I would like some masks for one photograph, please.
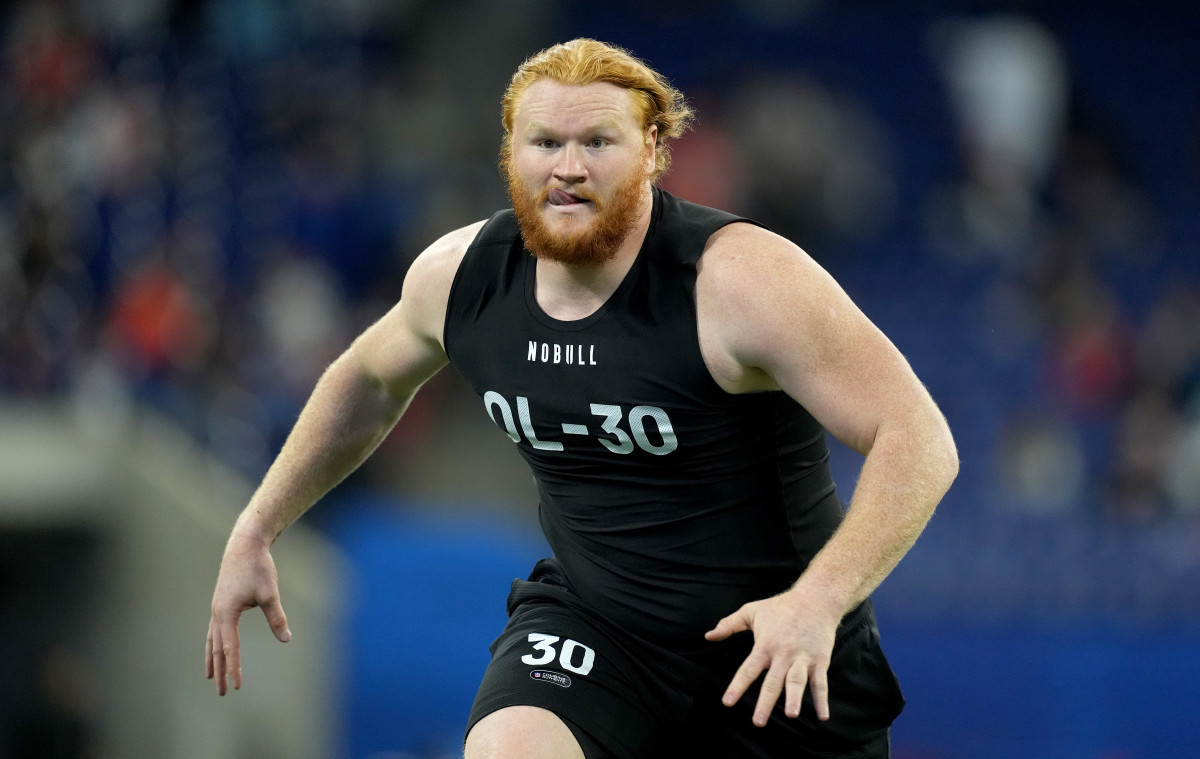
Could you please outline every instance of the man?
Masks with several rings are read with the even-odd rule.
[[[903,358],[824,271],[795,245],[743,219],[681,201],[653,187],[668,164],[667,144],[685,129],[690,112],[666,80],[620,49],[582,38],[544,51],[521,65],[503,99],[503,164],[514,209],[443,236],[414,261],[398,304],[356,341],[323,375],[277,460],[233,529],[216,584],[205,664],[221,695],[241,682],[237,626],[241,611],[260,605],[279,640],[290,638],[268,547],[290,523],[364,460],[389,431],[421,384],[449,361],[473,384],[491,418],[516,443],[538,481],[541,523],[555,555],[512,586],[509,624],[497,641],[468,723],[467,758],[710,756],[886,757],[888,728],[904,702],[881,650],[868,596],[912,545],[957,472],[957,453],[944,419]],[[822,427],[866,456],[849,511],[843,510],[830,477]]]

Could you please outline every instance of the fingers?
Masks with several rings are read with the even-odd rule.
[[[288,625],[286,615],[278,598],[277,597],[263,604],[262,608],[271,629],[279,641],[287,643],[291,638],[291,634]]]
[[[242,673],[240,655],[240,639],[238,627],[238,615],[235,614],[230,621],[219,626],[220,631],[221,647],[225,665],[222,673],[227,674],[234,690],[240,690],[242,683]],[[221,688],[219,683],[219,694],[224,696],[225,689]]]
[[[238,626],[240,614],[234,614],[231,620],[225,623],[218,622],[215,615],[211,620],[205,646],[205,674],[207,679],[216,679],[218,695],[225,695],[231,683],[234,690],[240,689],[242,684],[242,672],[240,656],[240,640]],[[286,616],[280,604],[277,600],[262,606],[269,625],[277,638],[282,642],[290,641],[291,635]]]
[[[207,678],[216,680],[218,695],[225,695],[231,682],[234,689],[240,689],[242,681],[238,627],[238,615],[234,614],[230,622],[223,623],[218,621],[215,615],[210,621],[209,631],[206,637],[205,672]]]
[[[753,615],[749,605],[745,605],[732,614],[720,620],[713,629],[705,633],[705,638],[710,641],[718,641],[723,640],[734,634],[746,631],[751,629]]]
[[[805,690],[809,685],[809,672],[801,666],[793,666],[788,672],[786,679],[785,714],[789,717],[794,718],[799,716],[803,697]]]
[[[205,675],[206,679],[213,679],[214,675],[213,656],[213,624],[210,618],[210,625],[206,636],[205,653]]]
[[[812,671],[809,684],[809,690],[814,702],[815,710],[819,720],[826,721],[830,718],[829,699],[829,693],[826,667],[818,666]]]
[[[768,674],[764,681],[755,713],[754,722],[760,726],[764,725],[780,694],[780,682],[784,683],[785,699],[784,709],[786,717],[795,718],[800,714],[804,692],[807,688],[813,700],[816,715],[820,721],[829,720],[828,689],[827,671],[825,667],[815,662],[806,667],[797,661],[788,671],[785,678],[774,678],[775,666]]]
[[[732,706],[737,703],[762,672],[766,670],[752,717],[754,725],[761,727],[766,725],[780,695],[784,695],[784,712],[787,717],[794,718],[799,716],[806,688],[812,696],[816,717],[823,722],[830,718],[828,681],[826,666],[818,662],[807,663],[801,660],[789,661],[785,659],[770,660],[766,655],[756,650],[742,663],[721,700],[725,706]]]
[[[208,669],[210,676],[216,679],[218,694],[223,696],[227,689],[226,664],[221,639],[220,628],[215,619],[210,622],[210,634],[211,642],[209,646]]]
[[[785,674],[789,681],[788,695],[791,696],[791,673],[798,668],[792,667],[789,671],[786,664],[782,664],[777,661],[771,667],[764,678],[752,720],[756,726],[761,727],[766,725],[770,714],[784,688]]]
[[[769,664],[769,659],[756,648],[751,653],[743,662],[732,679],[722,699],[722,703],[727,706],[732,706],[737,703],[749,687]]]

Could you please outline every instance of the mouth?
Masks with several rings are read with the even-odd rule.
[[[590,202],[588,199],[572,194],[556,188],[549,189],[547,200],[551,206],[569,206],[583,204]]]

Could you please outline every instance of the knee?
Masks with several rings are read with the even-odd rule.
[[[569,727],[556,715],[545,709],[529,706],[512,706],[493,712],[474,725],[467,736],[464,753],[466,759],[584,759],[584,755]]]

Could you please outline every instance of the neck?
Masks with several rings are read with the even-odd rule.
[[[653,206],[652,189],[647,184],[636,223],[611,259],[597,265],[577,265],[540,259],[536,263],[536,299],[540,307],[551,317],[565,321],[581,319],[593,313],[604,304],[624,279],[636,259],[648,232]]]

